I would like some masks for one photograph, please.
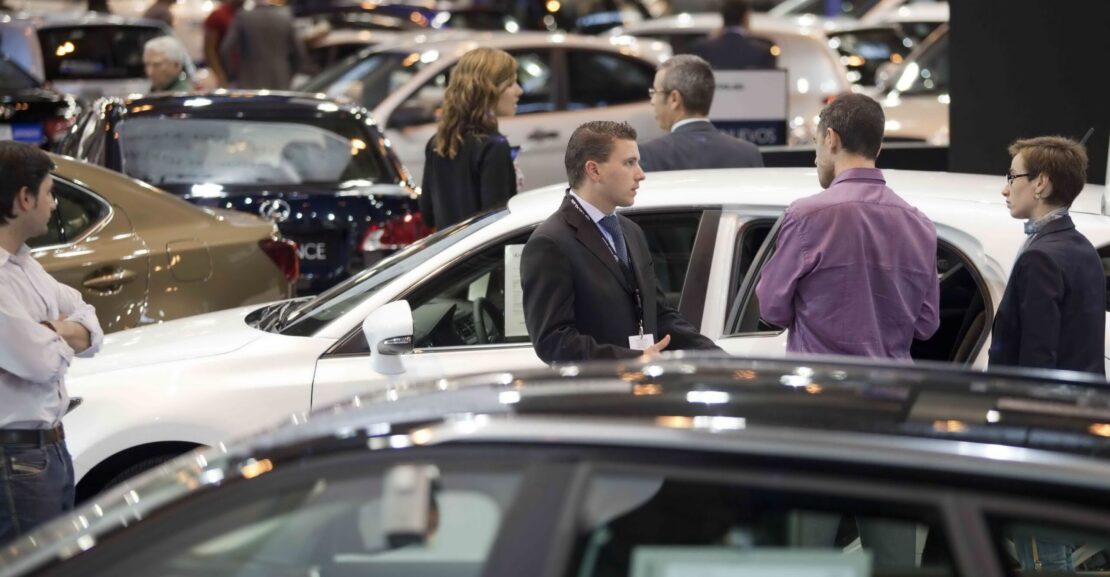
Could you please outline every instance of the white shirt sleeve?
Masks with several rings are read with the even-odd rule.
[[[29,319],[11,315],[0,308],[0,342],[5,343],[0,349],[0,369],[13,374],[24,380],[36,383],[51,383],[61,379],[69,365],[74,353],[73,349],[53,330]]]
[[[71,287],[57,282],[58,292],[58,309],[64,320],[75,322],[85,327],[90,332],[90,348],[76,353],[78,357],[86,358],[91,357],[99,351],[102,343],[104,334],[96,315],[95,307],[84,302],[79,292]]]

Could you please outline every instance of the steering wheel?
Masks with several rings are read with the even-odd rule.
[[[483,297],[479,297],[473,301],[472,313],[478,344],[492,344],[496,338],[499,340],[502,336],[499,331],[498,327],[503,325],[502,312],[487,298]],[[487,314],[494,324],[487,331],[486,322]]]

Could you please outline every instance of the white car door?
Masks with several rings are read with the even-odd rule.
[[[544,367],[536,355],[523,324],[523,312],[520,306],[519,276],[516,258],[531,232],[531,226],[466,252],[468,256],[428,275],[400,296],[412,307],[414,352],[398,355],[405,372],[388,378],[372,370],[367,342],[359,329],[353,331],[318,360],[313,389],[313,407],[384,389],[388,385],[491,371],[512,371]],[[709,267],[690,266],[692,261],[712,261],[713,243],[695,246],[698,235],[716,236],[716,221],[712,212],[680,207],[672,211],[629,214],[644,230],[653,256],[658,282],[669,304],[690,310],[693,323],[700,324],[699,299],[682,302],[684,287],[695,286],[704,294]]]

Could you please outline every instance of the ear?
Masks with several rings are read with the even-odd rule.
[[[1052,184],[1050,178],[1042,171],[1033,182],[1034,186],[1034,192],[1037,198],[1044,200],[1050,197],[1052,192]]]
[[[12,207],[18,209],[17,212],[27,212],[36,206],[36,192],[31,190],[28,186],[24,186],[16,193],[16,200]]]
[[[831,153],[836,154],[840,152],[842,144],[838,133],[833,128],[825,128],[824,140],[826,145],[829,149]]]
[[[668,93],[667,100],[669,107],[676,109],[685,109],[685,105],[684,98],[680,92],[676,90],[673,90]]]
[[[595,182],[600,180],[600,168],[599,163],[593,160],[587,160],[584,167],[587,178]]]

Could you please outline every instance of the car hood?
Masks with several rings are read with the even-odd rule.
[[[87,359],[76,358],[66,376],[71,380],[82,376],[171,362],[215,356],[232,352],[264,336],[265,332],[249,326],[245,321],[247,314],[266,305],[253,305],[200,315],[123,331],[105,336],[100,352],[94,357]]]

